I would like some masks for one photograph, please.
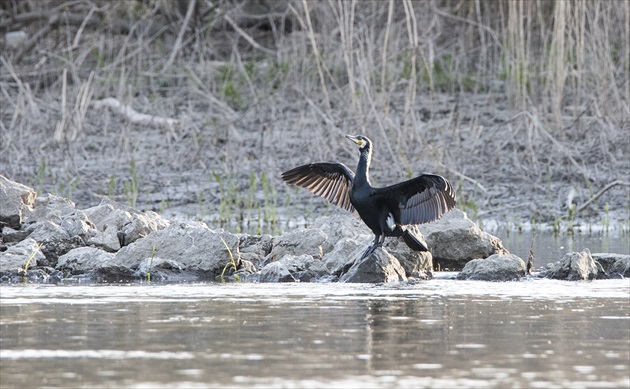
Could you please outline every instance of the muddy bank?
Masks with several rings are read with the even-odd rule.
[[[491,219],[506,223],[556,223],[562,231],[582,222],[628,226],[630,161],[628,88],[625,80],[628,52],[600,48],[628,48],[624,2],[594,1],[587,8],[531,2],[495,7],[465,7],[447,2],[411,2],[409,7],[373,0],[337,19],[342,2],[293,3],[284,1],[158,2],[150,6],[139,1],[59,4],[55,1],[19,2],[0,9],[0,48],[2,52],[0,121],[0,174],[35,188],[39,194],[53,193],[70,199],[82,209],[97,206],[104,196],[143,211],[155,211],[170,219],[200,219],[213,226],[273,221],[276,214],[288,215],[293,208],[310,222],[330,210],[304,193],[296,193],[280,183],[279,172],[307,162],[342,162],[353,169],[357,153],[342,139],[346,133],[367,135],[375,142],[373,178],[380,185],[388,185],[422,173],[440,173],[456,187],[460,207],[472,221]],[[595,20],[603,15],[609,23],[555,25],[563,20]],[[551,37],[568,50],[552,50],[540,37]],[[515,49],[515,33],[522,46]],[[179,9],[188,3],[191,13]]]
[[[49,194],[37,197],[33,189],[0,176],[0,225],[2,229],[0,245],[0,281],[5,282],[108,282],[157,281],[185,282],[205,280],[251,282],[366,282],[373,283],[431,279],[435,269],[461,271],[456,278],[500,281],[517,280],[532,273],[524,260],[510,253],[499,239],[483,231],[462,212],[456,209],[448,213],[438,222],[419,226],[431,252],[414,253],[403,243],[395,239],[388,239],[385,245],[363,260],[358,260],[372,238],[371,233],[358,218],[346,213],[320,218],[309,228],[297,228],[280,235],[266,235],[236,234],[209,227],[206,223],[197,221],[185,222],[169,220],[154,212],[142,212],[106,198],[97,206],[79,210],[70,199]],[[541,277],[575,280],[630,277],[630,255],[606,254],[591,254],[587,249],[579,253],[569,253],[537,274]]]

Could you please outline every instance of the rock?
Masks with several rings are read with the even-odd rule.
[[[305,254],[298,256],[288,254],[277,261],[271,262],[262,268],[259,278],[259,282],[310,282],[318,280],[329,275],[328,270],[321,260],[314,258],[310,255]]]
[[[119,232],[116,227],[112,228],[110,225],[105,225],[103,230],[97,230],[97,232],[86,240],[86,245],[94,246],[100,248],[109,252],[114,252],[118,251],[121,247],[121,239],[119,239]],[[122,232],[120,235],[122,236]]]
[[[328,269],[325,266],[320,259],[316,259],[309,255],[302,255],[298,256],[290,255],[286,255],[278,261],[283,263],[294,278],[302,282],[310,282],[329,275]]]
[[[411,249],[406,245],[402,239],[391,239],[384,244],[386,250],[397,259],[405,271],[406,276],[422,279],[432,279],[433,259],[431,252],[419,252]]]
[[[28,40],[28,34],[24,31],[20,30],[18,31],[13,31],[5,33],[5,40],[6,46],[12,49],[15,49],[23,45]]]
[[[2,228],[2,232],[1,238],[5,244],[6,243],[19,242],[27,238],[32,231],[29,231],[25,229],[16,230],[10,227],[6,226]]]
[[[609,278],[630,278],[630,255],[607,253],[593,253],[591,256],[595,261],[601,265],[608,279]],[[597,278],[601,278],[599,273]]]
[[[106,252],[97,248],[91,247],[80,247],[71,250],[65,254],[59,257],[56,267],[58,270],[75,275],[77,274],[90,273],[99,268],[108,266],[114,258],[114,254]]]
[[[233,234],[210,230],[204,223],[198,222],[173,224],[161,230],[155,231],[143,239],[139,239],[129,245],[124,247],[117,252],[112,263],[135,270],[148,258],[159,258],[177,261],[184,270],[193,272],[202,277],[213,279],[221,274],[224,268],[229,265],[233,258],[238,268],[239,264],[237,254],[238,237]],[[232,258],[228,251],[228,247],[232,253]]]
[[[236,271],[230,276],[228,278],[229,281],[234,281],[238,282],[245,281],[258,281],[258,278],[254,275],[259,271],[256,267],[252,262],[248,260],[242,259],[241,264],[237,271]]]
[[[466,217],[465,213],[457,209],[448,212],[438,221],[431,223],[419,225],[418,229],[423,234],[432,253],[434,267],[439,266],[441,270],[459,270],[469,261],[476,258],[486,258],[495,254],[509,254],[498,238],[480,230],[478,226]]]
[[[312,256],[314,258],[321,259],[323,256],[323,246],[329,237],[320,229],[316,228],[299,228],[272,239],[272,248],[270,252],[266,257],[265,262],[273,262],[283,257],[288,254],[290,255],[299,256],[304,254]]]
[[[76,209],[74,204],[71,200],[51,194],[36,197],[33,207],[25,210],[24,221],[26,227],[22,231],[29,233],[28,237],[42,243],[42,251],[47,259],[40,264],[52,267],[56,266],[59,257],[78,247],[85,246],[88,239],[94,235],[97,231],[84,212]],[[22,234],[10,234],[10,239],[19,239]]]
[[[588,248],[581,252],[573,252],[565,254],[561,260],[550,264],[538,275],[542,277],[566,280],[591,280],[597,278],[600,274],[604,276],[604,271],[601,265],[594,261]]]
[[[277,261],[268,264],[262,269],[259,278],[259,282],[296,282],[297,280],[292,276],[290,272],[287,268],[284,263]]]
[[[356,240],[352,238],[344,237],[337,241],[332,251],[326,253],[322,259],[323,265],[327,268],[329,273],[338,276],[345,270],[349,269],[353,264],[355,259],[360,257],[367,247],[365,247]]]
[[[26,281],[30,283],[47,283],[49,282],[51,277],[50,276],[44,269],[32,269],[34,270],[29,270],[26,275]]]
[[[7,272],[16,272],[20,269],[24,269],[28,263],[28,268],[32,268],[45,261],[45,257],[40,248],[38,243],[33,239],[28,238],[16,244],[8,246],[6,251],[0,253],[0,275]]]
[[[351,214],[344,211],[334,215],[317,218],[311,228],[321,229],[328,238],[323,245],[323,253],[325,254],[333,250],[339,240],[346,238],[350,238],[358,240],[366,239],[373,240],[373,235],[371,231],[356,214]]]
[[[187,272],[184,271],[184,266],[177,261],[169,259],[157,258],[145,258],[140,264],[135,274],[136,278],[154,281],[163,281],[190,280],[195,278],[190,276]],[[151,276],[147,278],[147,272]]]
[[[89,239],[87,243],[103,248],[109,251],[115,251],[146,236],[152,232],[160,230],[168,226],[171,222],[156,213],[151,211],[143,213],[132,208],[105,198],[104,198],[98,206],[86,209],[84,212],[100,233],[96,234],[93,238]]]
[[[107,265],[94,270],[92,277],[95,282],[118,283],[130,282],[135,280],[138,278],[134,273],[134,271],[125,266],[119,265]]]
[[[30,210],[34,205],[36,193],[33,189],[24,185],[15,182],[8,179],[0,174],[0,230],[5,225],[15,229],[20,229],[23,220],[24,214]]]
[[[98,232],[85,213],[80,210],[75,210],[64,217],[60,224],[61,227],[67,232],[70,237],[79,237],[85,242],[94,236]]]
[[[51,194],[46,194],[35,198],[34,207],[26,213],[24,223],[34,223],[42,221],[50,221],[60,225],[65,218],[76,210],[75,205],[71,200]]]
[[[386,251],[380,246],[369,256],[361,260],[357,260],[347,273],[343,274],[338,281],[342,282],[373,283],[393,282],[406,280],[405,271],[397,259]]]
[[[57,224],[48,220],[44,220],[27,226],[26,230],[31,232],[28,237],[42,244],[41,250],[45,256],[45,260],[40,261],[41,265],[56,267],[57,262],[59,257],[65,254],[75,248],[84,246],[86,244],[80,236],[70,236],[67,231]]]
[[[491,281],[509,281],[518,279],[526,275],[526,269],[525,262],[517,256],[512,254],[496,254],[484,259],[474,259],[470,261],[465,265],[463,270],[457,276],[458,279]]]
[[[239,240],[239,250],[241,259],[254,263],[261,264],[267,255],[271,252],[272,246],[272,235],[258,235],[238,234],[237,236]]]

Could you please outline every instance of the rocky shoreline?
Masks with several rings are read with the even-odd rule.
[[[235,234],[212,228],[202,222],[177,222],[169,220],[154,212],[143,212],[105,198],[98,206],[79,210],[71,200],[50,194],[37,197],[34,189],[0,176],[0,283],[28,282],[52,283],[95,282],[99,283],[155,281],[170,282],[216,281],[243,282],[353,282],[376,283],[431,279],[435,270],[458,271],[456,279],[499,281],[518,280],[529,276],[571,280],[585,280],[630,277],[630,254],[591,254],[587,248],[580,252],[572,252],[538,272],[532,273],[525,261],[507,250],[499,239],[483,231],[460,210],[451,211],[435,223],[418,226],[432,252],[414,253],[398,240],[388,239],[385,245],[363,260],[358,260],[372,238],[371,233],[359,219],[346,213],[319,218],[311,227],[292,230],[278,236]]]

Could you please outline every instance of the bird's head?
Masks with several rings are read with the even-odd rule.
[[[352,141],[359,146],[359,150],[362,152],[367,150],[368,151],[372,150],[371,149],[371,142],[367,137],[360,135],[346,135],[346,138],[350,139]]]

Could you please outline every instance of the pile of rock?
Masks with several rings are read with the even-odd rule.
[[[433,252],[419,253],[409,250],[403,242],[388,238],[385,245],[363,260],[357,260],[373,239],[372,234],[358,218],[345,214],[320,218],[312,227],[293,230],[278,236],[237,234],[211,229],[203,222],[172,222],[153,212],[141,212],[105,198],[96,207],[80,210],[70,200],[50,194],[37,197],[33,189],[0,176],[0,282],[59,282],[63,280],[83,280],[95,282],[126,282],[145,279],[174,281],[221,280],[271,282],[313,282],[330,281],[374,283],[432,278],[433,268],[460,270],[459,279],[512,280],[526,276],[524,261],[504,249],[499,239],[482,231],[459,210],[450,211],[440,221],[418,227]],[[551,277],[589,279],[607,274],[603,268],[627,277],[630,270],[630,258],[625,262],[608,262],[595,270],[587,265],[586,276],[567,275],[563,265],[544,273]]]

